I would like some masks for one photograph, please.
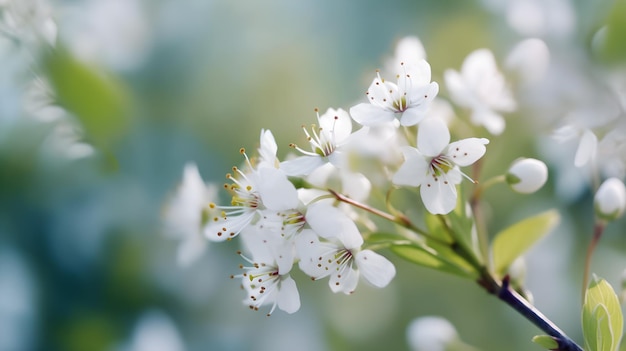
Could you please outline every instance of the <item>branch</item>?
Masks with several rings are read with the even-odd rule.
[[[540,329],[553,338],[557,343],[559,348],[554,351],[582,351],[584,350],[571,339],[551,321],[525,299],[509,287],[510,280],[509,276],[504,277],[501,286],[488,275],[483,277],[479,284],[484,287],[490,293],[494,295],[511,307]]]

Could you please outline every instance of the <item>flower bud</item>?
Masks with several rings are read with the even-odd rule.
[[[620,180],[616,178],[609,178],[602,183],[595,195],[594,202],[596,214],[601,218],[607,220],[614,220],[618,218],[623,214],[626,207],[626,189],[624,183]]]
[[[522,158],[515,161],[510,167],[506,175],[506,181],[514,191],[521,193],[528,194],[535,192],[543,186],[547,180],[548,176],[548,169],[544,162],[536,159],[528,158]]]

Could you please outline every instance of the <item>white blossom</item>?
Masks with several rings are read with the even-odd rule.
[[[208,206],[210,202],[217,197],[217,192],[216,187],[211,185],[207,186],[202,179],[195,163],[187,163],[184,168],[183,179],[176,192],[169,200],[165,207],[164,218],[165,229],[167,234],[180,240],[177,257],[180,265],[189,265],[201,256],[205,251],[207,244],[206,238],[203,235],[204,215],[208,213]]]
[[[459,167],[471,165],[483,156],[486,151],[485,145],[490,142],[484,138],[469,138],[451,143],[449,130],[443,121],[430,117],[422,122],[418,131],[417,144],[418,148],[407,146],[402,149],[406,160],[392,178],[394,184],[419,187],[422,200],[427,210],[434,214],[447,214],[455,208],[457,201],[457,194],[456,185],[460,183],[464,174],[460,171]]]
[[[407,126],[416,125],[423,119],[431,101],[436,97],[440,86],[435,82],[431,82],[431,67],[424,59],[417,62],[401,62],[401,73],[397,75],[397,84],[385,81],[378,72],[366,93],[368,103],[361,103],[351,108],[350,113],[355,121],[364,126],[373,126],[392,121],[398,117],[402,125]]]
[[[352,123],[350,117],[347,112],[341,109],[337,110],[330,108],[322,115],[317,116],[319,126],[313,125],[310,133],[303,125],[303,129],[309,143],[312,151],[307,151],[292,143],[291,146],[304,155],[290,160],[284,161],[280,165],[287,175],[294,176],[308,175],[325,164],[330,163],[336,167],[342,168],[345,160],[342,153],[342,148],[351,134],[352,130]]]
[[[476,125],[484,126],[491,134],[498,135],[504,131],[505,122],[500,112],[513,112],[516,108],[516,104],[508,87],[504,77],[498,69],[493,54],[487,49],[480,49],[471,53],[465,58],[460,72],[450,69],[444,72],[445,81],[452,100],[458,105],[471,110],[471,121]]]

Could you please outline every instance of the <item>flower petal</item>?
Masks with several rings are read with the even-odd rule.
[[[327,136],[327,140],[331,141],[335,145],[341,144],[344,141],[349,137],[352,131],[352,121],[349,114],[344,109],[336,109],[329,108],[324,114],[319,117],[319,127],[321,128],[321,132]]]
[[[329,286],[334,293],[341,292],[345,294],[351,294],[356,288],[358,284],[359,271],[352,267],[352,264],[346,264],[341,266],[341,269],[330,276],[329,282]]]
[[[404,155],[405,161],[394,175],[392,179],[392,182],[397,185],[404,185],[418,187],[428,174],[428,167],[429,165],[422,154],[416,149],[412,147],[406,146],[401,149]]]
[[[582,167],[595,157],[598,142],[597,138],[593,132],[589,129],[585,129],[582,134],[578,148],[575,157],[575,165],[578,167]]]
[[[352,117],[355,121],[361,125],[366,126],[373,126],[377,125],[394,120],[395,116],[393,111],[390,111],[378,106],[368,103],[361,103],[350,108],[350,113]]]
[[[381,288],[387,286],[394,277],[396,273],[395,266],[385,257],[371,250],[363,250],[356,255],[356,262],[361,274],[368,282],[377,287]]]
[[[504,118],[500,114],[493,111],[483,106],[479,108],[475,108],[471,115],[471,120],[473,124],[477,125],[481,125],[485,127],[491,134],[496,135],[500,135],[504,131],[505,127],[505,123]]]
[[[485,145],[489,143],[489,140],[484,138],[469,138],[454,142],[449,145],[447,153],[449,157],[451,157],[453,162],[462,167],[470,165],[474,163],[484,155],[486,151]]]
[[[286,175],[291,176],[303,176],[307,175],[311,173],[316,169],[324,164],[323,158],[316,156],[301,156],[290,160],[284,161],[280,163],[280,168],[284,171]]]
[[[355,223],[343,212],[339,209],[329,204],[317,202],[308,207],[305,217],[308,224],[318,235],[324,238],[336,238],[340,240],[347,249],[359,248],[363,243],[363,239]]]
[[[295,208],[298,204],[298,197],[296,188],[288,179],[285,173],[279,169],[271,168],[262,168],[258,170],[259,176],[259,180],[258,191],[264,206],[273,210],[285,210]]]
[[[258,151],[260,158],[260,165],[266,165],[276,167],[278,161],[276,157],[277,149],[278,148],[274,136],[270,130],[261,129],[260,146]]]
[[[421,121],[418,131],[417,143],[419,151],[424,155],[430,157],[438,156],[445,148],[448,144],[450,140],[450,133],[444,121],[437,118],[429,118]]]
[[[289,275],[281,279],[280,286],[277,299],[278,308],[286,312],[287,313],[291,314],[299,310],[300,306],[300,302],[299,293],[295,282]]]
[[[421,185],[420,192],[423,203],[428,211],[433,214],[446,214],[452,211],[456,207],[457,199],[457,194],[456,187],[449,181],[445,175],[438,178],[433,178]]]

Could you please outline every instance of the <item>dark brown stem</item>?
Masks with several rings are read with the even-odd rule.
[[[508,276],[503,279],[500,285],[485,271],[483,277],[477,282],[482,286],[490,293],[494,295],[499,299],[507,304],[548,335],[552,337],[557,342],[558,348],[556,351],[583,351],[583,349],[571,339],[551,321],[525,299],[510,287],[510,280]]]

